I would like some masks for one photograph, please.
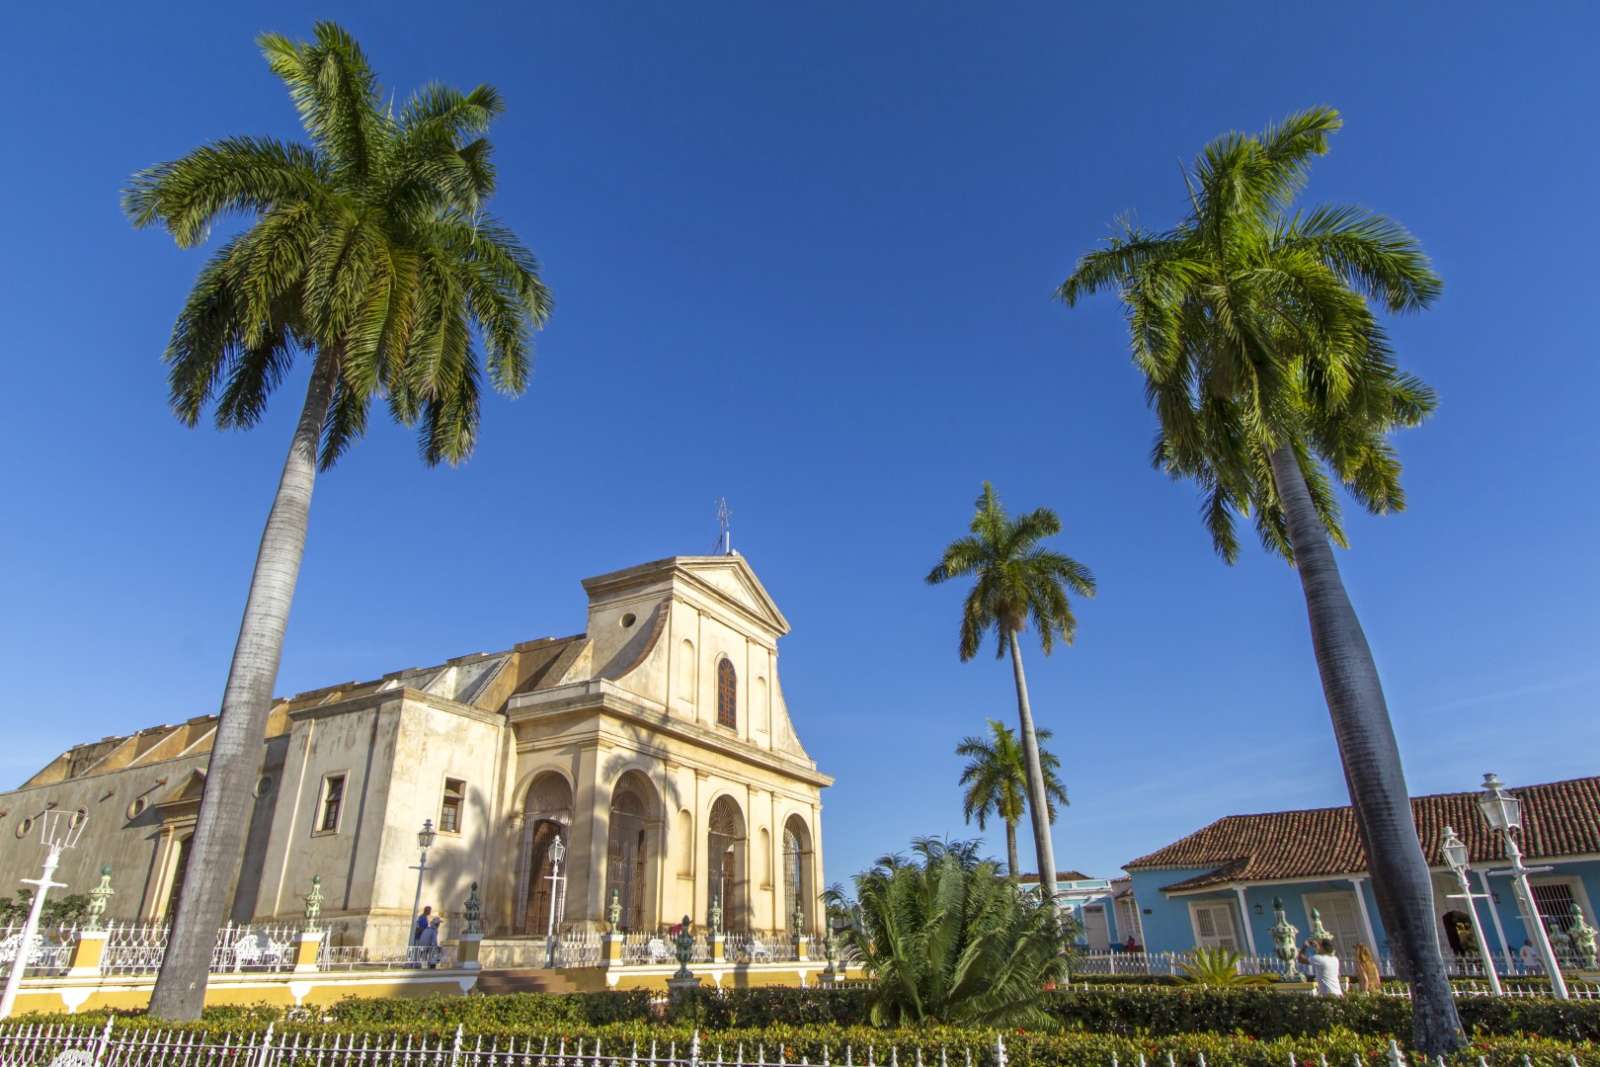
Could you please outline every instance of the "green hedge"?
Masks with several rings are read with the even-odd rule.
[[[1010,1067],[1110,1067],[1114,1059],[1125,1067],[1133,1067],[1141,1054],[1152,1067],[1164,1067],[1168,1052],[1180,1067],[1196,1067],[1201,1054],[1209,1067],[1319,1067],[1319,1056],[1332,1067],[1349,1067],[1356,1056],[1368,1067],[1382,1067],[1388,1039],[1339,1029],[1316,1036],[1262,1040],[1240,1035],[1192,1034],[1140,1037],[1078,1033],[1004,1032]],[[862,1027],[772,1025],[768,1027],[702,1032],[702,1059],[727,1063],[741,1051],[748,1060],[763,1052],[768,1062],[844,1064],[847,1050],[854,1064],[916,1064],[919,1050],[927,1067],[939,1065],[943,1053],[951,1067],[964,1067],[969,1052],[975,1067],[994,1067],[995,1031],[933,1027],[913,1030],[879,1030]],[[523,1050],[549,1039],[552,1055],[563,1038],[567,1055],[592,1051],[597,1040],[607,1055],[626,1055],[637,1041],[642,1053],[654,1042],[661,1056],[675,1043],[677,1056],[684,1057],[694,1031],[689,1025],[636,1022],[593,1027],[542,1027],[524,1023],[467,1031],[466,1038],[475,1047]],[[1451,1067],[1477,1067],[1480,1057],[1491,1067],[1600,1067],[1600,1048],[1588,1043],[1567,1043],[1544,1038],[1482,1038],[1445,1062]],[[303,1054],[307,1039],[339,1035],[390,1042],[421,1039],[447,1047],[456,1030],[430,1010],[418,1013],[424,1022],[412,1026],[367,1022],[334,1025],[287,1021],[276,1023],[275,1034],[290,1042],[300,1039]],[[267,1013],[230,1011],[173,1029],[201,1032],[215,1038],[259,1040]],[[71,1022],[83,1026],[103,1026],[104,1016],[88,1013],[76,1016],[28,1017],[22,1024]],[[161,1025],[137,1015],[119,1020],[118,1030],[150,1028]]]
[[[1048,994],[1048,1010],[1067,1030],[1130,1036],[1142,1034],[1161,1035],[1195,1032],[1244,1033],[1262,1039],[1312,1035],[1339,1028],[1366,1035],[1405,1036],[1411,1031],[1411,1002],[1404,997],[1353,994],[1340,998],[1322,998],[1268,989],[1126,988],[1059,991]],[[1474,1036],[1536,1035],[1570,1041],[1600,1041],[1600,1002],[1474,996],[1457,998],[1458,1011],[1468,1034]]]

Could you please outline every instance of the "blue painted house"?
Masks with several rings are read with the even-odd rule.
[[[1181,839],[1126,864],[1146,946],[1152,951],[1187,951],[1197,947],[1224,947],[1249,955],[1272,955],[1273,898],[1282,898],[1288,918],[1305,938],[1311,927],[1310,910],[1315,907],[1345,956],[1363,941],[1382,959],[1388,948],[1352,810],[1347,807],[1226,816]],[[1433,870],[1435,907],[1444,951],[1477,960],[1473,936],[1461,937],[1461,920],[1484,924],[1491,950],[1510,968],[1530,932],[1507,878],[1492,873],[1506,866],[1502,842],[1479,814],[1477,791],[1415,797],[1411,801],[1423,851]],[[1600,776],[1510,789],[1521,798],[1523,827],[1518,838],[1528,865],[1553,868],[1530,877],[1536,902],[1548,931],[1566,930],[1574,904],[1590,924],[1597,925],[1594,903],[1600,900]],[[1465,900],[1439,849],[1448,825],[1468,844],[1473,891],[1488,899]]]
[[[1104,951],[1114,946],[1124,945],[1130,938],[1142,947],[1144,941],[1137,907],[1134,901],[1129,879],[1096,879],[1076,870],[1057,873],[1057,905],[1071,915],[1076,926],[1078,946],[1094,951]],[[1019,883],[1025,892],[1037,894],[1039,890],[1039,875],[1030,873],[1019,876]]]

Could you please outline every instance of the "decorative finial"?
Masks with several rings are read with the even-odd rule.
[[[103,929],[103,918],[109,904],[109,899],[114,893],[111,884],[112,866],[108,864],[101,867],[99,884],[89,892],[89,902],[86,909],[83,930],[93,932]]]
[[[686,980],[693,977],[688,965],[694,954],[695,940],[692,930],[692,920],[689,915],[685,915],[681,923],[680,932],[675,939],[675,954],[680,966],[677,972],[672,976],[676,979]]]
[[[720,893],[713,896],[710,904],[708,917],[710,929],[713,934],[722,934],[723,911]]]
[[[304,912],[307,930],[314,930],[318,928],[318,921],[324,900],[324,896],[319,875],[313,875],[311,892],[304,897]]]
[[[622,909],[620,897],[620,888],[613,886],[607,910],[607,920],[613,933],[619,932]]]
[[[466,934],[481,934],[481,900],[479,894],[479,885],[476,881],[471,884],[468,895],[463,907],[464,926],[462,931]]]

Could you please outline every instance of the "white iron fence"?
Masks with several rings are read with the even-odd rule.
[[[375,1039],[370,1035],[276,1033],[270,1024],[264,1033],[210,1035],[190,1030],[115,1030],[112,1019],[102,1026],[50,1025],[0,1026],[0,1067],[283,1067],[582,1067],[802,1067],[811,1057],[795,1060],[783,1044],[729,1047],[702,1040],[697,1032],[688,1044],[673,1042],[604,1046],[599,1040],[467,1036],[459,1026],[452,1037]],[[828,1044],[815,1059],[820,1066],[900,1067],[902,1055],[908,1067],[1007,1067],[1009,1058],[1003,1034],[995,1036],[994,1044],[975,1057],[970,1046],[955,1053],[946,1047]],[[1131,1057],[1126,1067],[1207,1067],[1204,1055],[1154,1046]],[[1324,1055],[1316,1058],[1317,1067],[1408,1067],[1407,1058],[1392,1040],[1385,1051],[1331,1065]],[[1585,1067],[1600,1060],[1570,1054],[1563,1058],[1541,1058],[1538,1067]],[[1114,1052],[1108,1053],[1102,1067],[1121,1067]],[[1418,1056],[1415,1067],[1430,1067],[1430,1061]],[[1478,1056],[1477,1067],[1489,1067],[1486,1057]],[[1536,1066],[1524,1055],[1521,1067]],[[1442,1057],[1432,1063],[1445,1067]]]
[[[23,926],[19,924],[0,925],[0,968],[8,971],[21,953],[25,959],[25,974],[51,975],[64,973],[69,968],[72,952],[78,938],[78,926],[69,924],[48,927],[42,926],[35,932],[25,952],[23,942]]]
[[[1073,952],[1068,965],[1073,975],[1182,975],[1185,966],[1195,960],[1192,952],[1081,951]],[[1279,975],[1284,974],[1284,963],[1275,956],[1239,955],[1239,973]],[[1445,961],[1449,975],[1454,978],[1486,978],[1486,969],[1480,957],[1450,956]],[[1537,965],[1526,966],[1518,962],[1508,966],[1503,959],[1495,959],[1497,973],[1503,977],[1543,977],[1543,971]],[[1377,961],[1380,973],[1386,980],[1398,977],[1391,958],[1385,957]],[[1341,955],[1341,970],[1346,976],[1357,973],[1353,956]],[[1582,965],[1577,958],[1560,960],[1564,970],[1576,970]],[[1305,968],[1300,968],[1298,973],[1305,974]]]

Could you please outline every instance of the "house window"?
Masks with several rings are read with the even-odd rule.
[[[441,833],[460,834],[463,805],[466,788],[464,781],[446,778],[438,828]]]
[[[1571,883],[1563,881],[1534,882],[1531,886],[1536,908],[1549,934],[1554,935],[1559,931],[1565,935],[1575,923],[1573,908],[1577,902]]]
[[[1232,905],[1224,902],[1200,904],[1190,904],[1197,947],[1238,951],[1238,944],[1233,918]]]
[[[717,677],[717,721],[719,725],[733,728],[737,728],[737,676],[730,659],[724,658],[718,662]]]
[[[326,776],[324,783],[320,816],[317,823],[317,833],[332,833],[338,830],[346,779],[345,774]]]

